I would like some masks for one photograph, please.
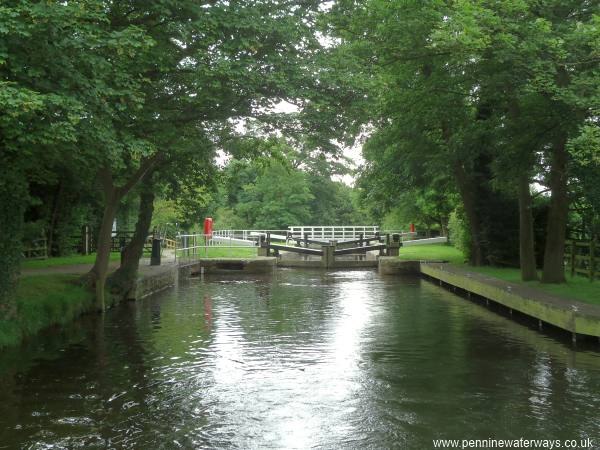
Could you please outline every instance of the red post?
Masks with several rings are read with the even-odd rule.
[[[410,232],[413,233],[415,232],[415,228],[414,223],[411,223],[410,226]]]
[[[204,219],[204,235],[205,235],[210,238],[211,236],[212,238],[213,226],[213,219],[209,217]]]

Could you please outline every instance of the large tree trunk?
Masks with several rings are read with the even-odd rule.
[[[476,204],[475,189],[464,168],[458,161],[454,167],[455,178],[459,189],[470,231],[470,248],[469,263],[475,266],[479,266],[483,264],[483,253],[481,245],[481,226]]]
[[[112,228],[118,207],[120,199],[114,188],[107,192],[105,190],[105,207],[103,212],[103,216],[97,241],[96,258],[94,265],[90,272],[95,286],[96,300],[95,306],[98,311],[103,311],[105,308],[105,287],[108,271],[110,252],[112,241]]]
[[[61,178],[56,194],[55,194],[54,200],[53,207],[49,229],[47,235],[47,247],[48,255],[54,255],[53,250],[54,243],[55,237],[55,231],[61,204],[62,196],[64,189],[64,184]],[[57,253],[60,254],[60,252]]]
[[[0,162],[0,229],[3,235],[0,241],[0,319],[9,320],[15,320],[17,311],[15,300],[15,294],[19,273],[22,249],[24,212],[27,195],[27,188],[24,175],[15,169],[14,163],[8,158],[1,157]],[[2,150],[0,146],[0,156]]]
[[[568,198],[567,174],[568,154],[566,147],[566,136],[562,135],[553,146],[549,186],[552,192],[549,211],[542,280],[545,283],[565,283],[564,264],[564,255],[566,227],[568,216],[569,203]]]
[[[531,281],[537,279],[536,263],[535,254],[533,225],[532,202],[528,174],[523,174],[519,177],[518,184],[519,216],[519,227],[520,263],[521,277],[523,281]]]
[[[161,158],[161,154],[157,153],[153,157],[141,160],[139,168],[131,176],[123,186],[119,187],[115,186],[112,174],[111,169],[107,167],[102,168],[99,172],[99,179],[104,193],[105,201],[105,207],[97,243],[97,253],[95,263],[88,275],[95,286],[96,298],[96,307],[99,311],[103,311],[106,305],[105,298],[105,285],[107,277],[111,244],[111,240],[112,226],[118,209],[119,203],[124,196],[133,189],[138,182],[143,179],[146,175]]]
[[[130,299],[134,297],[139,266],[139,262],[143,254],[144,246],[147,239],[151,223],[154,207],[154,200],[155,196],[151,180],[147,179],[142,184],[140,194],[140,200],[138,216],[134,234],[131,240],[124,249],[121,266],[109,277],[108,284],[111,295],[115,302]]]

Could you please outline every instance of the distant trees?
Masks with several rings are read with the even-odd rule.
[[[221,228],[250,228],[282,230],[294,225],[346,225],[355,224],[367,220],[358,211],[355,200],[352,196],[352,188],[339,181],[333,181],[327,171],[320,173],[312,171],[306,166],[303,170],[294,165],[295,160],[285,158],[281,160],[273,160],[267,165],[241,160],[231,160],[225,168],[219,196],[215,199],[214,208],[216,224]]]

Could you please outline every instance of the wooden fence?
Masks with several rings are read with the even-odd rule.
[[[565,247],[565,258],[567,266],[570,270],[571,276],[578,275],[582,275],[588,277],[592,281],[600,277],[600,272],[598,269],[598,264],[596,260],[600,258],[597,247],[599,246],[594,240],[590,241],[574,240],[567,240]]]
[[[47,259],[48,255],[47,250],[47,243],[46,238],[42,237],[43,238],[32,240],[25,244],[23,248],[23,257],[27,259]]]
[[[73,253],[86,255],[96,251],[96,242],[88,228],[80,235],[69,236],[70,245],[63,246],[63,250],[66,249],[69,253]],[[47,240],[44,236],[43,238],[30,240],[24,243],[22,254],[25,259],[44,259],[48,258]],[[111,243],[110,252],[119,252],[123,246],[127,245],[131,241],[134,231],[120,231],[111,237]],[[174,239],[162,238],[162,244],[163,248],[170,249],[175,249],[176,243]],[[150,253],[152,248],[152,241],[153,235],[150,233],[144,245],[144,253]]]

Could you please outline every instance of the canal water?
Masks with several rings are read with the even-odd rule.
[[[109,312],[104,318],[87,317],[66,328],[42,335],[20,349],[0,354],[0,448],[244,448],[395,448],[418,449],[433,448],[433,439],[591,439],[600,447],[600,354],[592,350],[574,350],[567,341],[543,334],[418,278],[383,277],[372,271],[307,271],[282,269],[268,276],[227,276],[181,281],[177,287]]]

